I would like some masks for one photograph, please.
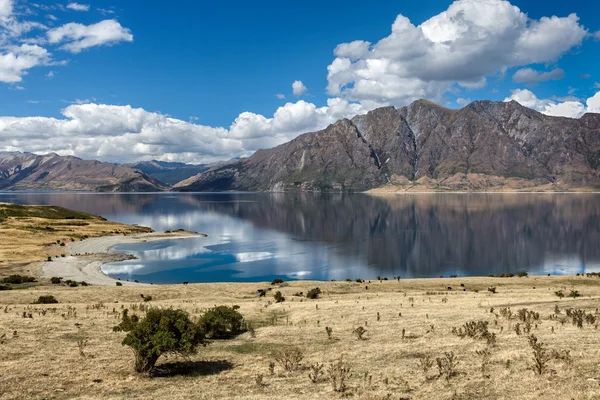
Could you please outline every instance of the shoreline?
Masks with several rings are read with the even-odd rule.
[[[64,280],[71,280],[79,282],[84,281],[89,284],[97,286],[114,286],[117,282],[121,282],[123,286],[145,286],[150,284],[119,280],[111,277],[102,271],[102,266],[107,263],[136,259],[132,255],[121,253],[111,253],[110,251],[114,246],[122,244],[139,243],[164,240],[177,240],[201,237],[208,237],[204,234],[187,232],[175,232],[171,233],[159,232],[143,233],[129,236],[115,235],[91,238],[78,242],[67,243],[67,249],[71,255],[64,257],[58,257],[50,261],[41,262],[40,267],[42,278],[60,277]]]

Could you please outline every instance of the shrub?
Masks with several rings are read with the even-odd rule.
[[[11,284],[19,284],[31,282],[35,282],[36,281],[34,277],[29,276],[17,275],[11,275],[2,279],[2,283]]]
[[[153,299],[152,296],[145,296],[143,300],[145,302],[153,301],[151,300]]]
[[[342,356],[336,361],[331,363],[327,371],[328,378],[332,385],[333,390],[336,392],[344,392],[347,388],[346,382],[351,376],[351,368],[348,364],[344,362]]]
[[[547,365],[549,358],[544,344],[538,341],[537,337],[533,334],[529,336],[529,344],[532,349],[533,353],[533,359],[534,363],[530,367],[537,375],[541,375],[545,373],[547,369]]]
[[[274,298],[277,303],[284,302],[285,300],[285,298],[280,291],[277,291],[274,296]]]
[[[62,278],[58,277],[52,277],[51,279],[51,283],[54,284],[60,284],[62,282]]]
[[[310,365],[310,371],[308,375],[310,380],[314,383],[318,383],[323,373],[323,364],[317,363]]]
[[[0,285],[0,291],[7,290],[11,290],[12,288],[8,286]]]
[[[452,376],[456,375],[456,367],[458,363],[457,359],[453,352],[446,352],[444,357],[436,358],[436,362],[438,367],[439,377],[445,377],[448,381]]]
[[[48,256],[47,259],[48,262],[51,262],[52,261],[52,257],[50,256]]]
[[[565,296],[562,290],[559,290],[554,292],[557,297],[562,298]]]
[[[281,284],[284,283],[284,280],[280,278],[275,278],[271,283],[271,285]]]
[[[353,332],[357,337],[360,340],[365,340],[364,335],[368,331],[361,326],[358,326]]]
[[[236,307],[222,306],[218,306],[206,311],[199,320],[198,324],[207,337],[214,339],[222,339],[231,337],[239,334],[245,331],[245,325],[243,316],[237,311]]]
[[[568,296],[568,297],[572,297],[574,298],[579,297],[582,295],[576,290],[571,290],[569,295]]]
[[[39,298],[33,303],[36,304],[54,304],[58,303],[57,299],[52,295],[47,295],[45,296],[39,296]]]
[[[124,285],[120,282],[116,282],[116,286],[122,286]]]
[[[526,277],[528,276],[528,272],[524,270],[520,270],[522,271],[518,271],[517,274],[518,277]]]
[[[488,287],[488,291],[492,293],[493,294],[497,293],[496,292],[496,287]]]
[[[123,312],[123,319],[120,325],[116,326],[113,330],[129,332],[121,343],[132,348],[135,354],[135,371],[139,373],[150,372],[154,367],[158,359],[162,354],[173,353],[185,355],[195,353],[198,345],[204,343],[204,333],[200,327],[191,321],[187,312],[177,309],[162,309],[152,308],[147,311],[146,317],[140,320],[135,316],[129,317],[126,311]]]
[[[306,297],[309,299],[317,299],[321,293],[321,291],[319,287],[311,289],[307,292]]]
[[[303,353],[299,348],[295,347],[290,347],[279,350],[275,353],[274,357],[276,362],[286,371],[296,371],[300,367],[300,363],[303,358]]]

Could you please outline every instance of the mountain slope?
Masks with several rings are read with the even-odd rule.
[[[143,161],[135,163],[125,164],[123,166],[139,170],[153,178],[170,186],[171,186],[181,181],[205,171],[211,167],[203,164],[196,165],[174,162],[167,162],[155,160],[150,161]]]
[[[0,189],[9,190],[80,190],[106,192],[138,192],[159,191],[163,189],[163,185],[140,171],[126,167],[97,161],[90,161],[68,156],[59,156],[55,154],[37,155],[29,153],[11,152],[0,152]]]
[[[239,190],[277,191],[282,190],[367,190],[391,184],[391,187],[458,190],[517,189],[545,188],[549,189],[600,188],[600,114],[587,114],[580,119],[549,117],[514,102],[475,102],[459,110],[451,110],[421,99],[404,108],[384,107],[354,118],[341,120],[321,131],[302,135],[292,141],[269,150],[261,150],[237,163],[210,169],[175,185],[175,191]]]

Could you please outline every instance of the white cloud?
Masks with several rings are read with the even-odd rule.
[[[30,69],[41,66],[49,66],[66,65],[66,61],[57,61],[53,60],[50,48],[54,45],[71,52],[76,53],[86,48],[96,46],[113,44],[124,41],[132,41],[133,37],[130,31],[122,26],[115,20],[107,20],[88,26],[76,23],[67,24],[50,30],[47,26],[39,22],[23,20],[23,16],[34,15],[30,12],[14,12],[15,0],[0,0],[0,82],[14,84],[21,82]],[[61,5],[47,6],[33,3],[32,7],[46,11],[65,8]],[[57,20],[53,15],[45,15],[52,20]],[[81,4],[71,3],[81,7]]]
[[[286,98],[287,97],[283,94],[279,93],[275,95],[275,97],[282,100]]]
[[[563,78],[565,74],[563,69],[557,68],[551,71],[541,73],[533,69],[529,68],[523,68],[516,71],[512,78],[514,82],[520,83],[524,83],[529,85],[533,85],[542,82],[552,80],[559,80]]]
[[[445,93],[456,84],[472,89],[486,85],[486,77],[503,71],[507,68],[554,61],[572,48],[581,44],[587,33],[575,14],[560,18],[555,16],[532,21],[517,7],[504,0],[457,0],[446,10],[415,27],[406,16],[399,15],[393,23],[390,35],[373,44],[360,40],[338,45],[334,52],[336,57],[328,68],[328,90],[330,94],[372,105],[391,104],[401,106],[421,97],[441,102]]]
[[[0,0],[0,20],[5,20],[11,16],[13,12],[13,0]]]
[[[48,79],[52,79],[55,75],[55,71],[50,71],[44,76]]]
[[[88,4],[83,4],[72,2],[74,3],[70,3],[65,7],[68,9],[74,10],[77,11],[85,11],[85,12],[89,11],[90,7],[90,5]]]
[[[271,118],[248,112],[241,113],[228,128],[203,126],[139,108],[91,103],[70,105],[62,111],[63,118],[29,117],[24,118],[10,117],[0,117],[0,151],[28,151],[40,153],[54,152],[64,155],[73,155],[85,158],[119,162],[154,159],[189,162],[203,162],[221,160],[236,156],[245,156],[260,148],[269,148],[288,141],[305,132],[322,129],[341,118],[350,117],[365,111],[357,104],[351,104],[341,98],[328,99],[328,106],[318,108],[313,104],[301,100],[295,103],[288,103],[278,108]]]
[[[457,104],[463,107],[471,103],[471,99],[459,98],[457,98],[456,101]]]
[[[133,41],[133,36],[129,29],[122,27],[118,21],[112,19],[102,21],[98,23],[90,25],[85,25],[77,23],[69,23],[48,31],[47,36],[50,43],[55,43],[69,42],[61,46],[61,49],[74,53],[78,53],[83,50],[91,47],[116,44],[123,41],[128,42]]]
[[[525,89],[519,89],[512,91],[512,94],[503,101],[516,101],[522,105],[536,110],[547,115],[560,117],[579,118],[586,113],[600,113],[600,91],[586,100],[586,105],[579,101],[575,101],[571,100],[562,102],[558,102],[548,99],[539,99],[532,91]]]
[[[0,82],[11,83],[17,83],[22,81],[22,77],[26,74],[28,70],[36,66],[50,62],[50,53],[45,49],[37,45],[22,44],[21,46],[14,46],[4,53],[0,53]]]
[[[600,82],[595,82],[594,84],[594,88],[599,88],[600,90]]]
[[[293,94],[297,96],[300,96],[306,93],[307,92],[307,88],[303,83],[302,81],[298,80],[296,81],[294,81],[292,85],[293,90]]]

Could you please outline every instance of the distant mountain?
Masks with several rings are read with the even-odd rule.
[[[79,190],[105,192],[139,192],[160,191],[165,188],[161,183],[142,172],[128,167],[96,161],[89,161],[70,156],[60,156],[56,154],[39,155],[17,152],[0,152],[0,189],[5,190]]]
[[[600,114],[586,114],[580,120],[547,116],[514,102],[477,101],[459,110],[448,109],[421,99],[403,108],[383,107],[353,118],[340,120],[321,131],[304,134],[289,142],[269,150],[259,150],[250,157],[231,163],[215,167],[174,185],[174,190],[183,191],[240,190],[275,191],[358,191],[384,187],[393,190],[541,190],[600,189]]]
[[[193,165],[182,163],[153,160],[151,161],[143,161],[135,163],[125,164],[123,166],[140,170],[153,178],[162,182],[169,186],[171,186],[181,181],[205,171],[211,167],[203,164],[197,165]]]

